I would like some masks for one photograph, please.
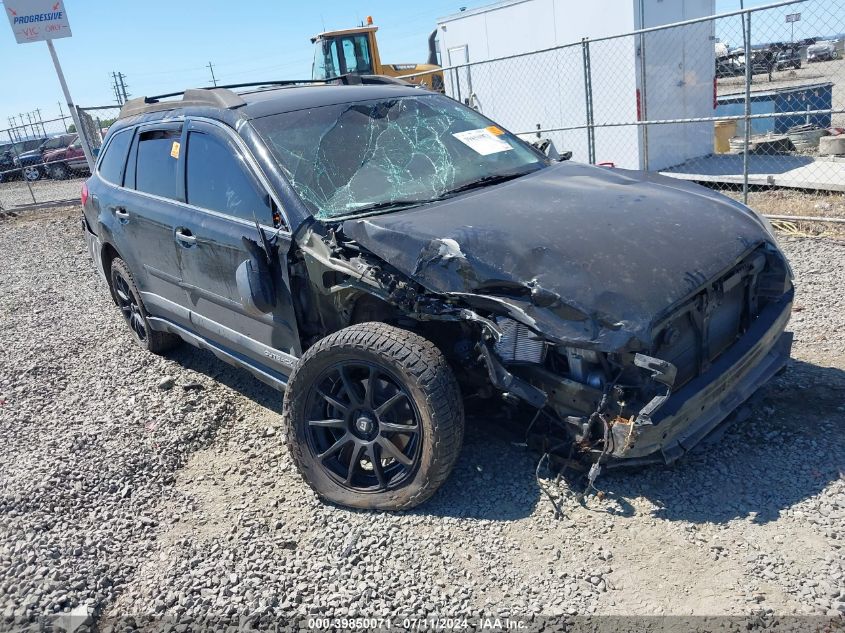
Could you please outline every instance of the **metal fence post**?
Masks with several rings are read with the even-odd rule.
[[[640,83],[639,106],[641,120],[648,121],[647,107],[646,50],[644,33],[639,33],[639,49],[640,73],[641,79]],[[649,171],[649,160],[648,125],[641,125],[641,132],[643,171]],[[645,15],[644,1],[641,0],[640,6],[641,16]]]
[[[591,78],[590,53],[589,38],[582,38],[582,55],[585,93],[586,125],[588,149],[588,162],[594,165],[596,161],[595,140],[595,134],[593,112],[593,100]]]
[[[743,170],[743,203],[748,204],[749,158],[751,131],[751,100],[752,67],[751,52],[751,10],[745,16],[744,24],[745,30],[744,34],[745,78],[744,137]]]

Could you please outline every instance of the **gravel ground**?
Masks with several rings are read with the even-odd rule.
[[[564,486],[550,481],[566,512],[559,521],[535,482],[536,455],[518,445],[511,427],[471,418],[462,456],[448,483],[427,505],[404,514],[351,511],[321,504],[298,477],[280,438],[280,394],[204,352],[185,347],[162,359],[135,348],[89,261],[79,229],[76,207],[0,220],[0,464],[0,628],[18,626],[48,614],[75,614],[92,625],[131,615],[139,626],[161,617],[181,632],[189,620],[247,617],[255,626],[313,616],[507,616],[525,618],[571,614],[662,615],[840,614],[845,611],[845,433],[842,422],[845,401],[845,242],[785,237],[784,245],[797,275],[794,357],[787,371],[759,396],[750,417],[673,467],[655,467],[601,477],[596,484],[605,494],[578,505]]]
[[[0,208],[9,210],[16,206],[33,204],[33,194],[37,203],[73,200],[79,199],[82,183],[85,181],[86,177],[74,178],[66,180],[54,180],[46,178],[30,183],[32,192],[24,180],[16,180],[0,183]]]

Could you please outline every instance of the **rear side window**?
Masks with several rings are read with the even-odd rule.
[[[178,199],[177,170],[181,132],[177,130],[158,130],[140,133],[137,150],[135,177],[135,188],[140,191],[172,199]]]
[[[119,132],[111,139],[101,160],[99,168],[100,176],[105,180],[113,184],[120,186],[122,185],[128,150],[132,137],[131,131]]]
[[[269,205],[269,197],[262,192],[247,171],[245,166],[228,144],[221,140],[201,132],[190,132],[188,138],[188,146],[186,168],[186,194],[188,204],[248,220],[256,219],[260,222],[268,224],[272,221],[272,214]]]

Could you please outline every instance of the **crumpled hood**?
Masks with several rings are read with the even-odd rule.
[[[504,297],[508,305],[530,317],[522,320],[556,339],[591,341],[598,346],[623,345],[633,337],[648,342],[651,322],[670,307],[728,269],[753,248],[772,238],[756,217],[744,207],[705,188],[654,174],[593,167],[574,163],[559,163],[530,175],[436,203],[382,215],[343,221],[343,233],[428,288],[441,293],[469,293]],[[538,288],[533,301],[524,289],[520,298],[512,289],[527,285]]]

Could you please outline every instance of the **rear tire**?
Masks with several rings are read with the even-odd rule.
[[[347,327],[317,342],[303,355],[290,378],[284,400],[285,440],[301,476],[322,499],[349,507],[385,510],[405,510],[420,504],[432,496],[449,475],[461,450],[464,426],[463,404],[455,377],[438,347],[417,334],[381,323],[369,322]]]
[[[110,286],[113,298],[129,328],[133,338],[143,349],[156,354],[161,354],[177,346],[182,341],[179,337],[169,333],[156,331],[151,328],[148,319],[148,315],[133,277],[126,264],[121,258],[115,258],[112,262],[110,270]]]
[[[61,180],[67,179],[70,175],[70,171],[66,165],[62,163],[57,163],[49,166],[49,174],[52,179]]]

